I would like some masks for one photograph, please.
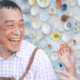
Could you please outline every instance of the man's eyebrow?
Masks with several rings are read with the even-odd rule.
[[[6,20],[5,23],[10,22],[14,22],[14,20]],[[25,21],[22,19],[18,20],[21,21]]]
[[[5,23],[9,22],[13,22],[13,20],[6,20]]]
[[[20,21],[25,21],[22,19],[20,19]]]

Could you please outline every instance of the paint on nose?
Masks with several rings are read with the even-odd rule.
[[[18,28],[17,33],[20,34],[21,34],[20,30]]]

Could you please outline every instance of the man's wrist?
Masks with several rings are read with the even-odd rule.
[[[72,68],[66,68],[68,73],[74,76],[75,77],[76,77],[76,73],[75,66],[70,67]]]

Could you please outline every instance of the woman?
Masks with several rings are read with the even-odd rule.
[[[67,43],[62,43],[58,46],[60,47],[58,51],[57,52],[59,57],[66,68],[67,70],[67,72],[63,71],[56,71],[59,73],[65,76],[66,77],[61,77],[60,80],[80,80],[76,78],[75,64],[75,56],[74,51],[72,47],[69,47],[68,43],[66,42]]]

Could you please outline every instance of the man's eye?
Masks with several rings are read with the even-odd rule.
[[[7,25],[7,27],[11,27],[15,25],[13,25]]]
[[[24,24],[20,24],[19,26],[24,26]]]

